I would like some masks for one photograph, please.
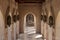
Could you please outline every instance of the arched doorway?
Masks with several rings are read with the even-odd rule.
[[[27,34],[36,33],[36,16],[32,13],[30,12],[26,14],[24,18],[24,33],[29,33]]]
[[[0,40],[4,40],[4,25],[5,27],[3,16],[1,10],[0,11]]]
[[[34,26],[34,16],[32,14],[28,14],[26,17],[26,25],[27,27],[31,27]]]

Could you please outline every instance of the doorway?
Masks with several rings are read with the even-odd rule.
[[[24,33],[31,34],[36,33],[36,17],[33,13],[29,12],[31,13],[27,13],[24,18]]]

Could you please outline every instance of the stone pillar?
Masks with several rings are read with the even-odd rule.
[[[16,40],[16,27],[17,29],[16,25],[17,27],[16,23],[13,24],[14,28],[14,40]]]
[[[3,12],[2,14],[0,10],[0,40],[4,40],[4,29],[5,25],[4,23],[3,14],[2,16]]]
[[[52,40],[52,26],[51,28],[48,24],[48,40]]]
[[[19,21],[17,21],[17,37],[19,34]]]
[[[8,34],[8,40],[12,40],[12,35],[11,37],[12,33],[11,35],[12,29],[11,18],[11,13],[9,13],[9,15],[7,17],[7,22]]]
[[[12,25],[11,27],[11,25],[6,27],[8,27],[8,40],[12,40],[11,35],[12,28],[11,30]]]
[[[47,23],[44,23],[44,39],[46,39],[47,31]]]
[[[16,14],[14,14],[13,17],[13,40],[16,40],[17,28],[16,16]]]
[[[17,10],[17,16],[16,14],[17,18],[17,23],[16,21],[17,29],[16,27],[17,33],[17,39],[19,35],[19,14]]]
[[[41,33],[43,36],[43,21],[41,21]]]
[[[60,12],[59,10],[56,20],[56,29],[55,36],[56,34],[55,40],[60,40]]]
[[[17,32],[17,21],[16,10],[18,9],[15,9],[13,16],[13,27],[14,31],[13,29],[14,35],[14,40],[16,40],[17,34],[16,36]]]

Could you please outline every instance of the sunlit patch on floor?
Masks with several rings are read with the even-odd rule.
[[[36,35],[35,38],[41,38],[43,36],[39,34],[40,35]]]

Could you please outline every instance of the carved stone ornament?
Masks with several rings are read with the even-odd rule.
[[[47,22],[47,16],[45,15],[43,15],[43,21],[46,22]]]
[[[49,18],[49,23],[50,27],[54,24],[53,19],[53,17],[51,15]]]
[[[43,15],[41,15],[41,20],[43,20]]]
[[[7,17],[7,25],[10,26],[11,24],[11,16],[9,14]]]
[[[15,14],[13,17],[13,21],[16,22],[17,20],[17,16]]]
[[[17,20],[19,20],[19,15],[17,15]]]

